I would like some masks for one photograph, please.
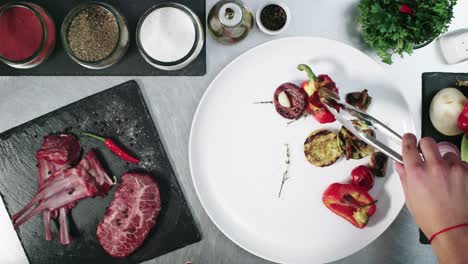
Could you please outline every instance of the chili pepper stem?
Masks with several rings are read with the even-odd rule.
[[[315,82],[318,78],[317,77],[309,66],[305,64],[299,64],[297,67],[297,69],[301,71],[305,71],[307,74],[311,82]]]
[[[94,134],[86,132],[80,132],[80,134],[86,136],[94,138],[103,142],[105,142],[106,139],[103,137],[98,136]]]

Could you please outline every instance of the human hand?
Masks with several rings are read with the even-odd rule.
[[[468,163],[461,161],[459,157],[452,153],[448,153],[441,157],[437,144],[433,138],[423,138],[420,142],[420,148],[424,158],[422,158],[418,149],[416,136],[407,133],[403,138],[403,157],[404,165],[395,162],[395,168],[399,175],[401,180],[406,199],[406,204],[410,212],[421,229],[428,237],[441,230],[448,227],[468,222]],[[459,230],[455,229],[446,233],[459,232],[466,232],[468,227],[464,227]]]

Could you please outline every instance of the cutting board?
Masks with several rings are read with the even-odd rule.
[[[468,73],[455,73],[433,72],[429,72],[427,73],[423,73],[422,78],[422,121],[421,126],[422,130],[421,133],[422,137],[433,137],[437,142],[446,141],[450,142],[460,147],[462,138],[462,135],[450,137],[442,134],[435,129],[430,120],[429,111],[431,102],[436,93],[445,88],[450,87],[458,88],[464,95],[468,97],[468,87],[456,87],[456,80],[468,80]],[[425,235],[420,231],[420,242],[424,244],[429,244],[429,241]]]
[[[154,258],[199,241],[201,237],[168,158],[139,88],[135,81],[130,81],[86,98],[0,134],[0,193],[10,216],[18,211],[31,200],[37,190],[37,173],[35,153],[42,143],[42,137],[50,133],[65,132],[77,135],[81,131],[91,131],[114,139],[122,146],[141,159],[141,163],[137,165],[126,163],[109,151],[98,141],[88,138],[80,138],[84,153],[94,148],[110,176],[116,176],[118,180],[123,173],[129,171],[145,171],[153,174],[160,186],[162,205],[162,210],[156,224],[141,247],[126,259],[116,260],[105,253],[98,241],[96,235],[96,228],[112,198],[119,182],[106,197],[90,198],[79,202],[69,216],[70,225],[73,242],[67,246],[62,246],[58,241],[57,223],[51,224],[55,240],[47,242],[44,238],[44,229],[42,219],[39,215],[22,225],[17,232],[30,263],[64,264],[121,263],[137,263]]]

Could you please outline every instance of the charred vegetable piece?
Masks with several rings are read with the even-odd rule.
[[[376,209],[375,201],[373,199],[367,192],[351,184],[347,184],[333,183],[327,188],[322,197],[322,201],[327,208],[337,215],[343,218],[358,228],[362,229],[366,226],[370,217],[375,213]]]
[[[305,64],[298,65],[298,70],[306,72],[309,78],[309,80],[302,83],[301,88],[307,93],[308,97],[307,110],[320,124],[331,123],[336,120],[332,113],[330,113],[320,100],[318,92],[318,88],[325,88],[333,91],[338,94],[338,89],[332,79],[328,75],[322,74],[317,77],[310,67]]]
[[[305,91],[301,89],[297,86],[291,83],[284,83],[277,88],[274,94],[274,101],[275,108],[278,113],[285,118],[290,119],[297,119],[301,117],[304,112],[306,108],[307,102],[307,95]]]
[[[374,176],[379,177],[384,177],[386,173],[387,169],[388,160],[388,156],[380,152],[374,152],[371,157],[370,162],[370,169]]]
[[[334,133],[327,130],[316,130],[310,134],[307,138],[304,143],[304,153],[308,161],[314,165],[318,167],[324,167],[329,166],[336,162],[341,156],[341,152],[337,143],[337,135]]]
[[[361,165],[352,170],[351,175],[351,183],[355,186],[366,191],[368,191],[373,187],[374,183],[375,182],[374,177],[371,171],[367,166]]]
[[[347,129],[343,126],[338,134],[338,144],[340,149],[347,159],[361,159],[370,155],[374,152],[373,147],[364,142],[354,135]],[[356,120],[354,120],[353,123],[354,125],[369,135],[375,136],[375,132],[371,129],[364,123]]]
[[[369,96],[367,88],[361,92],[356,92],[348,93],[346,96],[346,102],[356,108],[363,111],[367,111],[367,110],[370,105],[372,101],[372,97]]]

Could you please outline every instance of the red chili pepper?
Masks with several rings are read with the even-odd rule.
[[[132,156],[123,149],[115,142],[111,139],[102,137],[89,133],[82,132],[81,134],[87,136],[94,138],[103,142],[105,146],[115,154],[124,160],[133,163],[137,164],[141,161]]]
[[[412,8],[408,5],[407,4],[403,4],[400,6],[400,10],[398,10],[402,13],[408,14],[412,16],[414,15]]]
[[[326,108],[321,102],[318,93],[318,89],[324,87],[330,89],[336,93],[338,93],[338,89],[332,79],[327,75],[322,74],[317,77],[313,72],[308,65],[302,64],[298,66],[299,70],[306,72],[309,77],[309,81],[302,82],[302,89],[305,90],[309,97],[309,101],[307,107],[307,109],[318,122],[323,124],[328,123],[334,122],[336,119]]]
[[[463,111],[460,114],[457,121],[458,121],[458,126],[464,133],[468,133],[468,103],[467,101],[464,105]]]
[[[373,199],[366,191],[358,188],[351,184],[332,183],[324,193],[322,198],[323,204],[334,213],[343,218],[355,226],[361,229],[366,226],[370,217],[375,213],[376,209],[375,201]]]

